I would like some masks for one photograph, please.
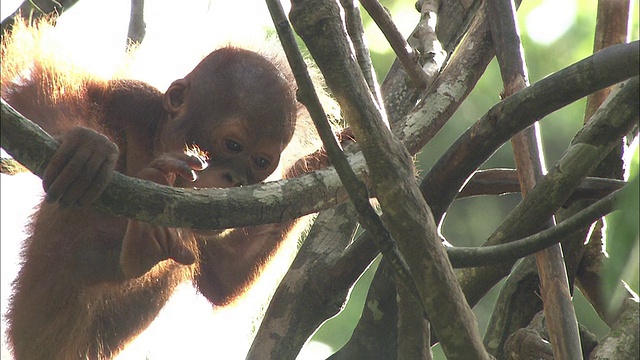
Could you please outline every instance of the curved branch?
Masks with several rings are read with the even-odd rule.
[[[517,133],[546,115],[595,91],[638,75],[640,64],[640,56],[639,41],[631,43],[611,46],[577,63],[555,73],[520,91],[497,104],[462,135],[458,139],[445,153],[426,175],[420,186],[423,193],[433,211],[436,222],[440,221],[444,213],[456,196],[459,190],[470,175],[504,143]]]
[[[281,221],[326,209],[346,199],[346,195],[334,170],[332,168],[304,175],[298,178],[261,185],[248,186],[244,188],[195,190],[166,187],[117,174],[97,204],[103,211],[165,226],[207,229],[234,227]],[[638,73],[638,48],[636,42],[607,48],[599,53],[545,79],[500,103],[496,108],[505,108],[510,103],[511,113],[527,114],[527,108],[541,106],[533,95],[538,88],[547,89],[543,101],[552,104],[544,107],[549,112],[574,99],[561,99],[561,94],[567,90],[571,93],[581,92],[587,93],[612,84],[632,73]],[[22,130],[24,118],[2,101],[2,147],[36,174],[41,174],[45,164],[57,145],[51,138],[34,125]],[[421,133],[417,128],[419,120],[413,116],[408,118],[411,123],[411,134],[402,140],[405,144],[414,143]],[[360,153],[350,157],[350,162],[360,176],[365,172],[365,163]],[[450,178],[433,186],[428,193],[434,194],[438,188],[451,182]],[[582,83],[577,82],[580,71],[585,71],[589,78]],[[479,123],[486,124],[491,119],[497,121],[501,119],[487,115]],[[526,119],[519,119],[511,123],[525,128]],[[462,183],[468,175],[461,174],[454,181]],[[474,151],[492,152],[486,145]],[[492,140],[490,144],[501,144],[505,141]],[[564,85],[561,89],[553,87],[559,82]],[[127,203],[126,207],[109,205]],[[494,134],[496,138],[503,138],[502,134]],[[416,147],[411,145],[412,153]],[[424,182],[434,184],[433,180]]]
[[[596,190],[604,193],[603,198],[578,213],[555,226],[530,236],[504,244],[475,247],[446,247],[447,254],[454,268],[462,268],[486,266],[512,262],[546,248],[562,241],[568,236],[587,227],[606,214],[619,209],[617,202],[623,196],[625,191],[624,182],[609,179],[587,178],[580,186],[582,192],[590,191],[582,188],[590,188],[595,186]],[[364,257],[369,261],[373,260],[378,253],[371,244],[372,240],[366,233],[359,237],[355,241],[345,252],[341,260],[346,263],[350,263]],[[515,170],[507,169],[499,169],[480,172],[479,181],[485,181],[503,173],[507,174],[507,181],[499,181],[501,187],[510,188],[509,192],[519,192],[519,186]],[[496,195],[506,193],[490,185],[488,187],[497,190],[489,193]],[[470,182],[474,181],[475,175]]]
[[[455,268],[486,266],[509,262],[514,262],[520,258],[533,254],[548,247],[559,243],[574,233],[583,229],[612,211],[619,209],[618,202],[624,195],[626,187],[610,194],[557,225],[525,238],[504,244],[479,247],[456,247],[446,248],[449,258]]]
[[[484,244],[495,245],[508,242],[538,232],[540,225],[563,205],[577,186],[597,165],[615,145],[638,121],[638,76],[630,79],[611,101],[601,107],[592,119],[578,134],[563,156],[504,220]],[[511,270],[511,263],[476,269],[464,269],[458,272],[458,278],[470,303],[474,304],[493,286]]]
[[[520,192],[520,187],[516,170],[504,168],[493,168],[489,169],[476,171],[465,185],[458,195],[456,199],[485,195],[501,195]],[[627,182],[620,180],[595,177],[587,177],[579,186],[564,205],[566,206],[580,199],[599,199],[624,186]]]
[[[108,214],[124,216],[141,221],[150,222],[161,226],[203,229],[217,229],[280,222],[312,213],[332,207],[346,199],[346,195],[333,167],[301,176],[297,178],[237,188],[221,189],[189,189],[164,186],[115,173],[113,179],[94,206]],[[12,157],[19,161],[35,174],[41,176],[58,143],[39,127],[22,116],[2,99],[1,145]],[[364,160],[359,153],[348,158],[356,173],[363,174],[365,167]]]

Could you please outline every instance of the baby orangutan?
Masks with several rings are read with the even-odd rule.
[[[190,280],[212,304],[226,304],[242,293],[287,235],[295,221],[237,229],[222,237],[215,232],[199,232],[188,229],[164,228],[120,217],[105,215],[89,206],[100,196],[115,171],[134,177],[176,187],[230,187],[260,183],[276,170],[283,150],[292,138],[299,106],[295,98],[295,85],[285,66],[258,53],[234,47],[224,47],[208,55],[184,78],[174,81],[164,93],[140,81],[79,79],[71,86],[51,68],[34,63],[27,75],[17,74],[2,81],[2,97],[17,110],[60,141],[60,145],[44,172],[43,181],[46,197],[34,216],[22,255],[23,260],[8,313],[10,345],[17,360],[111,358],[152,322],[179,283]],[[199,151],[185,151],[185,146],[198,145]],[[3,62],[12,53],[3,47]]]

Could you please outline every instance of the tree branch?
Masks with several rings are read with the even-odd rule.
[[[611,45],[624,43],[628,41],[628,27],[631,1],[598,1],[598,8],[593,52],[597,52]],[[587,103],[585,113],[585,122],[589,119],[611,92],[611,88],[606,88],[587,97]]]
[[[412,154],[416,153],[429,142],[451,117],[473,89],[494,56],[494,51],[490,31],[486,19],[486,13],[484,5],[478,13],[471,26],[468,33],[447,65],[412,111],[399,121],[395,128],[395,133]],[[452,20],[441,16],[444,22]],[[438,29],[447,26],[442,24]],[[415,103],[416,99],[413,100],[412,108]],[[445,1],[443,6],[450,3]]]
[[[332,1],[293,1],[290,20],[304,41],[325,77],[329,87],[339,103],[360,145],[367,162],[375,192],[383,210],[385,225],[396,241],[409,266],[432,324],[437,332],[442,334],[442,347],[451,358],[474,357],[480,359],[488,358],[480,339],[475,318],[464,299],[440,242],[433,219],[415,184],[411,158],[400,142],[392,136],[384,124],[383,115],[370,95],[365,80],[358,73],[357,67],[349,51],[337,6]]]
[[[271,300],[246,359],[294,359],[311,334],[327,319],[340,311],[352,285],[360,275],[361,264],[355,263],[355,269],[336,266],[342,252],[351,240],[351,236],[344,236],[344,232],[354,234],[356,227],[355,210],[350,203],[344,203],[333,209],[324,211],[319,214],[307,238]],[[333,230],[337,228],[344,231],[337,233]]]
[[[503,195],[511,193],[520,193],[520,188],[517,173],[514,169],[495,168],[493,169],[479,170],[475,172],[458,195],[456,199],[484,195]],[[566,206],[581,199],[599,199],[622,187],[627,183],[621,180],[593,177],[587,177],[578,187],[564,206]]]
[[[483,340],[487,350],[499,360],[506,360],[505,343],[511,334],[528,325],[536,314],[542,310],[543,305],[539,293],[540,283],[534,256],[530,256],[517,263],[500,289],[499,294],[493,306],[493,310],[490,317]]]
[[[467,267],[487,266],[502,263],[514,262],[518,259],[532,254],[559,243],[572,234],[588,227],[596,221],[611,212],[620,208],[617,203],[622,197],[626,196],[625,187],[610,194],[555,226],[544,230],[530,236],[504,244],[478,247],[458,247],[448,248],[447,252],[454,267],[458,268]]]
[[[631,43],[611,46],[577,63],[555,73],[541,80],[529,87],[507,98],[493,107],[471,127],[451,146],[426,175],[420,186],[438,222],[457,194],[459,190],[469,176],[505,142],[518,132],[532,124],[536,120],[572,102],[600,89],[638,75],[640,64],[640,50],[639,41]]]
[[[412,81],[402,67],[398,59],[395,59],[381,86],[384,102],[392,128],[396,128],[397,123],[415,106],[422,90],[413,86]],[[437,12],[439,20],[435,26],[436,36],[446,54],[451,54],[458,43],[465,33],[482,1],[478,0],[470,1],[445,1],[440,3]],[[414,34],[421,36],[426,32],[416,31],[423,26],[430,29],[431,25],[424,26],[424,21],[434,18],[430,13],[428,18],[423,16],[414,30]],[[421,66],[430,58],[418,58]],[[474,50],[482,52],[484,47],[479,46]],[[416,2],[421,11],[423,1]],[[418,42],[426,43],[425,39],[414,39]],[[428,9],[432,12],[437,9]],[[409,147],[410,152],[414,152]]]
[[[640,317],[640,307],[637,296],[634,298],[628,298],[625,302],[620,315],[612,327],[610,333],[601,340],[599,344],[592,352],[590,358],[592,360],[621,359],[636,359],[640,357],[640,331],[638,325],[638,320]]]
[[[638,120],[638,77],[633,77],[610,102],[599,109],[592,121],[580,131],[565,154],[507,217],[485,243],[485,245],[494,245],[510,241],[518,237],[531,235],[536,232],[542,223],[564,204],[575,188],[586,176],[606,155],[619,139],[627,133]],[[494,285],[509,272],[511,265],[495,266],[476,269],[464,269],[458,272],[458,278],[463,286],[469,302],[474,304]],[[506,101],[525,91],[524,90],[505,100]]]
[[[332,360],[374,359],[383,360],[394,360],[398,358],[397,349],[397,330],[398,319],[397,298],[395,288],[394,274],[388,267],[384,258],[382,258],[369,288],[365,305],[361,317],[348,342],[337,352],[327,359]]]
[[[358,213],[360,222],[365,229],[373,232],[376,245],[383,255],[387,256],[398,276],[412,291],[419,298],[415,284],[409,273],[409,269],[386,228],[370,203],[368,191],[366,185],[357,178],[340,147],[331,128],[314,88],[313,83],[306,69],[306,65],[298,48],[292,31],[279,1],[273,0],[268,0],[267,3],[277,31],[298,85],[298,96],[300,100],[307,108],[317,129],[325,149]]]
[[[548,324],[551,342],[554,354],[558,359],[582,359],[577,321],[571,298],[565,265],[560,244],[555,244],[535,254],[540,279],[541,293],[544,304],[544,310]],[[504,97],[508,97],[530,85],[518,29],[515,6],[512,0],[489,0],[487,4],[490,27],[504,85]],[[537,122],[515,135],[511,140],[523,198],[542,177],[545,171],[543,152],[537,145],[541,143],[539,127]],[[556,224],[551,216],[544,225],[548,229]]]
[[[224,189],[187,189],[164,186],[115,173],[111,182],[94,205],[98,209],[108,214],[126,216],[130,218],[169,227],[184,227],[200,229],[217,229],[280,222],[312,213],[334,206],[346,199],[346,195],[333,169],[329,168],[304,175],[297,178],[243,187]],[[57,147],[57,143],[40,128],[18,113],[2,100],[1,147],[37,175],[41,176],[47,163]],[[351,165],[357,173],[362,174],[366,168],[361,155],[350,156]]]
[[[359,0],[364,8],[378,26],[389,43],[401,64],[416,88],[421,89],[426,88],[428,81],[425,73],[417,60],[418,56],[404,39],[391,18],[387,10],[376,0]]]
[[[347,31],[352,42],[359,66],[372,94],[380,106],[382,106],[382,97],[368,48],[364,36],[364,30],[360,11],[357,0],[339,0],[345,12],[345,20]]]
[[[139,45],[143,40],[145,36],[146,32],[146,25],[144,19],[144,0],[131,0],[131,10],[127,37],[126,48],[128,49],[135,45]]]
[[[603,198],[555,226],[544,230],[530,236],[507,243],[498,245],[477,247],[445,247],[453,268],[478,267],[512,262],[563,241],[565,237],[587,228],[597,219],[618,209],[616,201],[625,196],[623,188],[624,182],[607,179],[587,178],[581,185],[581,187],[591,182],[602,182],[611,186],[608,190],[602,189],[607,194],[603,194]],[[378,252],[371,248],[371,240],[365,233],[356,240],[347,250],[342,259],[347,263],[353,263],[355,259],[364,256],[371,262]],[[494,172],[504,173],[506,169],[498,171],[485,171],[477,173],[484,177],[493,178]],[[517,180],[512,179],[510,187],[517,193],[519,187]],[[515,170],[508,170],[509,175],[516,178]],[[493,194],[503,194],[503,192],[497,191]],[[475,176],[470,181],[474,181]]]

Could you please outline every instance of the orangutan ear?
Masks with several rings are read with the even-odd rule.
[[[186,106],[186,100],[189,92],[190,86],[189,80],[185,79],[181,79],[173,82],[165,93],[163,99],[163,105],[166,110],[173,115],[175,115],[183,110]]]

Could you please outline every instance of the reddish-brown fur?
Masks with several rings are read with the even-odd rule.
[[[241,294],[286,237],[294,222],[237,229],[224,236],[211,232],[194,232],[188,229],[165,229],[118,217],[106,216],[92,209],[89,203],[98,196],[113,170],[132,176],[174,186],[225,187],[258,182],[275,170],[281,152],[291,139],[297,110],[291,76],[278,70],[271,59],[242,49],[223,48],[204,59],[191,74],[173,83],[165,94],[142,82],[131,80],[100,80],[85,74],[63,72],[42,60],[35,59],[28,72],[3,70],[2,97],[17,110],[60,140],[62,145],[43,180],[49,199],[41,204],[33,219],[23,251],[23,264],[16,281],[8,315],[10,344],[17,359],[100,359],[112,357],[153,320],[179,283],[190,280],[214,304],[226,304]],[[266,167],[249,170],[248,160],[263,164],[263,158],[242,157],[229,149],[227,135],[270,160]],[[183,153],[184,145],[194,143],[211,156],[209,167]],[[93,152],[83,169],[65,170],[71,158],[84,151]],[[3,46],[2,62],[16,55]],[[58,178],[73,174],[60,188]],[[195,183],[189,182],[192,171],[199,175]],[[93,179],[77,184],[86,173]],[[92,130],[77,130],[79,126]]]

